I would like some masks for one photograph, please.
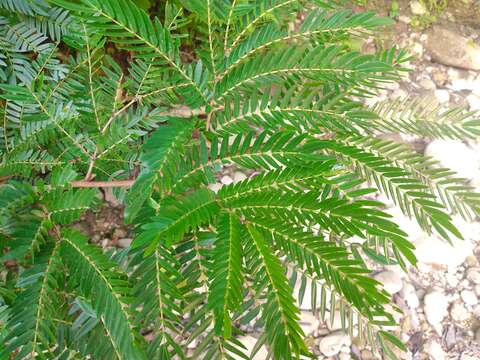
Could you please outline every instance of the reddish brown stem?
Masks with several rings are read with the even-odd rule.
[[[71,183],[72,187],[77,188],[100,188],[121,187],[131,187],[135,181],[136,180],[128,180],[106,181],[88,181],[82,180],[84,181],[75,181]]]

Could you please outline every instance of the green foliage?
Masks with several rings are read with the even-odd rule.
[[[336,2],[288,0],[255,0],[166,1],[158,7],[147,1],[117,0],[0,0],[0,240],[3,277],[0,295],[0,358],[27,359],[250,359],[263,345],[274,359],[300,359],[315,354],[301,328],[299,306],[309,289],[313,309],[323,320],[333,322],[339,312],[343,329],[387,358],[395,358],[395,348],[405,348],[389,330],[395,323],[390,296],[372,276],[366,260],[405,267],[416,265],[413,245],[375,196],[381,192],[426,231],[449,242],[462,237],[450,218],[455,213],[468,220],[480,214],[479,195],[453,172],[404,145],[384,139],[391,132],[430,138],[476,139],[480,132],[480,123],[474,114],[460,109],[444,110],[415,99],[381,103],[366,108],[362,103],[386,83],[399,79],[408,55],[397,47],[366,56],[344,45],[358,37],[370,36],[391,22],[372,13],[354,13],[336,6]],[[100,248],[78,230],[84,213],[94,214],[102,204],[100,187],[114,187],[114,194],[125,206],[125,219],[135,237],[127,249]],[[262,334],[254,349],[246,349],[239,339],[246,324]],[[219,188],[215,183],[226,172],[240,170],[253,176]],[[306,14],[299,23],[298,12]]]

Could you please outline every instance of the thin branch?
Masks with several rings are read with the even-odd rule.
[[[90,162],[89,165],[86,176],[85,175],[85,180],[91,180],[92,176],[92,173],[96,158],[97,158],[97,150],[96,148],[93,154]]]

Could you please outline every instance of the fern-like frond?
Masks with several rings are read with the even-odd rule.
[[[40,202],[44,205],[48,212],[49,217],[56,223],[64,225],[79,219],[82,214],[91,207],[96,195],[96,191],[93,189],[76,189],[65,191],[62,189],[49,192]]]
[[[27,23],[19,23],[10,27],[6,35],[6,40],[15,45],[15,50],[21,52],[34,51],[38,53],[46,52],[52,47],[52,43],[49,42],[47,37],[35,28],[31,26]]]
[[[340,11],[332,14],[322,9],[316,9],[309,12],[303,21],[298,31],[290,32],[279,29],[277,24],[269,23],[257,29],[250,34],[233,49],[231,51],[225,63],[226,68],[220,77],[225,76],[250,57],[258,55],[257,53],[279,44],[283,43],[288,44],[294,41],[296,46],[300,46],[303,42],[313,40],[322,43],[340,41],[350,35],[357,35],[368,34],[370,30],[390,23],[387,19],[380,18],[371,13],[364,13],[352,14],[350,10]]]
[[[13,212],[21,210],[25,205],[34,203],[38,199],[37,195],[31,185],[27,183],[13,181],[8,182],[10,183],[0,184],[0,216],[7,216],[12,214]]]
[[[40,251],[42,245],[46,244],[48,237],[48,232],[51,228],[52,224],[50,220],[46,218],[40,218],[31,214],[21,217],[19,223],[14,224],[11,230],[10,249],[6,254],[1,257],[2,260],[15,260],[13,259],[21,260],[28,256],[35,260],[36,253]]]
[[[57,279],[59,264],[59,243],[49,246],[42,254],[37,257],[34,266],[24,272],[18,281],[17,286],[24,289],[15,298],[12,308],[14,312],[7,325],[10,329],[7,345],[2,351],[1,356],[7,357],[17,349],[19,350],[15,355],[15,359],[49,359],[51,355],[51,350],[54,346],[56,341],[55,332],[55,324],[53,320],[61,310],[61,299],[56,296],[54,291],[58,289]]]
[[[91,301],[95,310],[102,319],[106,334],[112,341],[118,359],[142,359],[146,357],[139,349],[134,335],[133,320],[129,308],[131,300],[131,289],[126,275],[121,273],[105,256],[98,248],[87,243],[85,237],[76,231],[70,230],[64,232],[62,236],[62,256],[65,260],[72,277],[78,283],[80,293]]]
[[[354,52],[345,52],[343,47],[337,46],[318,46],[309,50],[299,47],[293,47],[271,53],[269,57],[258,57],[243,63],[217,84],[217,98],[227,97],[233,92],[241,92],[260,87],[266,82],[280,84],[287,80],[291,80],[301,77],[315,83],[325,83],[334,82],[345,85],[358,84],[369,85],[375,80],[388,78],[396,74],[396,69],[390,64],[372,55],[364,55]],[[384,73],[381,78],[378,73]]]
[[[241,226],[240,221],[236,215],[225,211],[219,218],[217,228],[218,233],[215,245],[215,253],[213,254],[212,277],[209,292],[209,305],[213,310],[215,314],[215,327],[217,334],[222,335],[227,339],[231,338],[232,330],[232,322],[230,313],[238,309],[242,298],[242,257],[241,234]]]
[[[185,356],[176,337],[180,334],[182,310],[180,303],[183,299],[181,285],[183,278],[178,269],[179,263],[170,249],[159,245],[154,252],[146,257],[140,251],[129,265],[137,268],[130,278],[135,279],[133,293],[136,299],[134,307],[141,306],[143,310],[138,313],[138,323],[152,331],[153,337],[146,350],[148,356],[152,358],[170,358],[175,354],[181,358]]]
[[[279,132],[272,135],[267,132],[263,132],[257,135],[253,132],[234,136],[212,137],[209,148],[203,139],[198,147],[194,147],[186,153],[185,158],[179,165],[168,189],[175,192],[182,192],[199,183],[207,184],[214,181],[214,175],[222,165],[233,164],[249,169],[263,169],[268,170],[277,169],[287,166],[301,166],[313,162],[322,162],[328,158],[323,155],[313,154],[309,151],[305,151],[302,143],[305,139],[305,135],[296,135],[290,132]]]
[[[200,105],[207,102],[208,92],[207,86],[208,74],[203,70],[201,62],[184,68],[181,64],[179,57],[178,43],[162,25],[158,20],[152,22],[146,13],[129,0],[113,1],[83,0],[81,5],[69,3],[63,0],[55,0],[55,2],[69,9],[76,10],[80,9],[89,20],[97,21],[93,27],[110,37],[120,46],[125,49],[138,52],[149,61],[159,58],[174,70],[178,79],[188,83],[189,87],[182,90],[182,96],[191,104]]]
[[[225,41],[228,45],[226,53],[230,52],[232,48],[236,47],[239,42],[252,30],[263,22],[270,20],[276,17],[280,11],[284,14],[293,13],[293,10],[299,6],[299,0],[262,0],[256,3],[252,3],[250,7],[243,16],[237,18],[232,27],[236,33],[231,42],[228,41],[228,36]],[[233,2],[231,10],[234,10],[235,2]],[[230,12],[230,18],[234,11]]]
[[[307,130],[320,133],[327,131],[358,133],[372,126],[371,122],[367,120],[373,116],[363,109],[360,104],[350,100],[344,95],[336,91],[329,92],[324,96],[319,96],[303,89],[298,89],[291,86],[288,90],[282,91],[278,89],[268,89],[251,94],[251,98],[245,99],[238,97],[225,100],[222,111],[217,111],[212,117],[212,124],[215,131],[221,134],[226,133],[239,133],[248,131],[253,127],[277,132],[278,128],[301,133]]]
[[[394,326],[395,322],[390,313],[386,313],[383,309],[375,310],[371,317],[366,317],[340,294],[334,288],[294,265],[290,279],[290,283],[298,288],[298,297],[301,302],[308,289],[311,295],[312,311],[318,312],[321,322],[328,323],[333,326],[334,322],[339,320],[342,330],[353,338],[357,339],[358,343],[367,345],[374,349],[380,348],[383,353],[395,360],[395,356],[391,356],[393,348],[397,347],[405,352],[405,347],[391,334],[385,335],[385,331],[381,330],[383,326]],[[390,339],[386,341],[384,337]]]
[[[66,36],[76,36],[76,25],[75,21],[68,10],[57,7],[51,7],[45,16],[38,16],[27,18],[25,22],[32,28],[36,29],[40,33],[44,34],[54,41],[61,41]]]
[[[171,171],[172,164],[176,163],[184,151],[184,144],[188,141],[192,134],[194,125],[192,120],[171,119],[168,125],[158,127],[143,147],[143,151],[140,159],[144,167],[128,195],[126,199],[126,205],[125,216],[127,221],[131,221],[136,215],[146,200],[150,197],[154,187],[157,183],[162,184],[159,180],[160,178]],[[159,192],[164,192],[161,188]]]
[[[463,237],[452,223],[451,218],[445,211],[445,207],[436,201],[436,196],[430,193],[428,187],[414,176],[404,169],[393,165],[386,159],[358,146],[351,145],[347,145],[331,140],[326,141],[312,141],[313,148],[322,149],[328,152],[333,153],[346,161],[346,165],[350,167],[353,171],[358,171],[396,204],[408,217],[415,217],[420,226],[427,232],[431,232],[432,227],[443,237],[448,240],[450,239],[449,233],[459,238]]]
[[[249,247],[249,256],[258,256],[260,264],[257,276],[266,279],[268,284],[269,292],[266,303],[262,311],[262,317],[265,322],[265,329],[273,357],[277,359],[289,359],[309,353],[303,340],[304,334],[298,323],[299,315],[299,310],[295,305],[295,301],[284,270],[279,260],[272,251],[262,232],[258,228],[253,225],[247,225],[248,239],[252,243]]]
[[[433,105],[431,102],[416,98],[410,99],[406,98],[380,102],[372,106],[370,109],[373,113],[378,114],[378,118],[373,120],[376,129],[385,133],[399,133],[415,135],[431,138],[443,138],[458,139],[462,140],[468,138],[472,139],[477,138],[480,134],[480,119],[473,117],[476,112],[469,112],[462,108],[445,108],[440,105]]]
[[[305,267],[309,274],[317,277],[334,286],[336,291],[363,314],[371,317],[378,312],[388,317],[388,313],[381,307],[389,302],[389,296],[377,289],[378,282],[366,276],[369,272],[359,264],[357,260],[352,259],[344,247],[340,246],[333,242],[324,240],[321,236],[314,236],[310,233],[296,229],[292,229],[292,224],[282,225],[277,221],[258,218],[248,218],[248,222],[253,223],[257,227],[270,234],[276,247],[284,253],[301,268]]]
[[[461,178],[454,172],[440,166],[439,162],[431,158],[417,153],[407,145],[399,144],[389,140],[375,139],[360,137],[352,137],[340,141],[354,145],[358,145],[392,161],[399,167],[404,169],[424,183],[432,193],[436,195],[437,201],[443,204],[450,212],[460,214],[465,220],[471,220],[480,213],[480,199],[478,194],[474,192],[474,188],[467,184],[467,180]]]
[[[135,248],[148,245],[148,252],[154,251],[155,247],[162,238],[167,245],[169,245],[181,239],[189,231],[195,229],[211,220],[219,210],[219,206],[214,200],[212,192],[207,189],[201,189],[185,197],[181,200],[173,201],[173,199],[168,199],[171,201],[165,201],[164,207],[158,216],[154,217],[146,224],[142,226],[143,232],[137,237],[132,245]]]
[[[46,5],[44,1],[40,0],[0,0],[0,8],[5,9],[21,14],[28,15],[41,14],[45,15],[46,11],[45,9]]]

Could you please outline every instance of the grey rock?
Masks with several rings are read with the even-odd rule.
[[[431,53],[433,61],[446,65],[472,70],[480,70],[480,47],[471,40],[457,33],[453,30],[447,27],[439,25],[434,25],[428,34],[428,39],[426,43],[426,49]]]
[[[333,333],[322,338],[319,343],[319,348],[322,354],[326,356],[333,356],[337,355],[340,351],[343,345],[350,346],[350,340],[349,336],[344,333],[339,331],[340,332]]]
[[[443,341],[447,349],[449,350],[454,347],[457,342],[457,337],[456,330],[454,325],[449,325],[443,335]]]
[[[131,244],[133,239],[131,238],[122,238],[118,240],[118,246],[122,248],[125,248],[130,247]]]

